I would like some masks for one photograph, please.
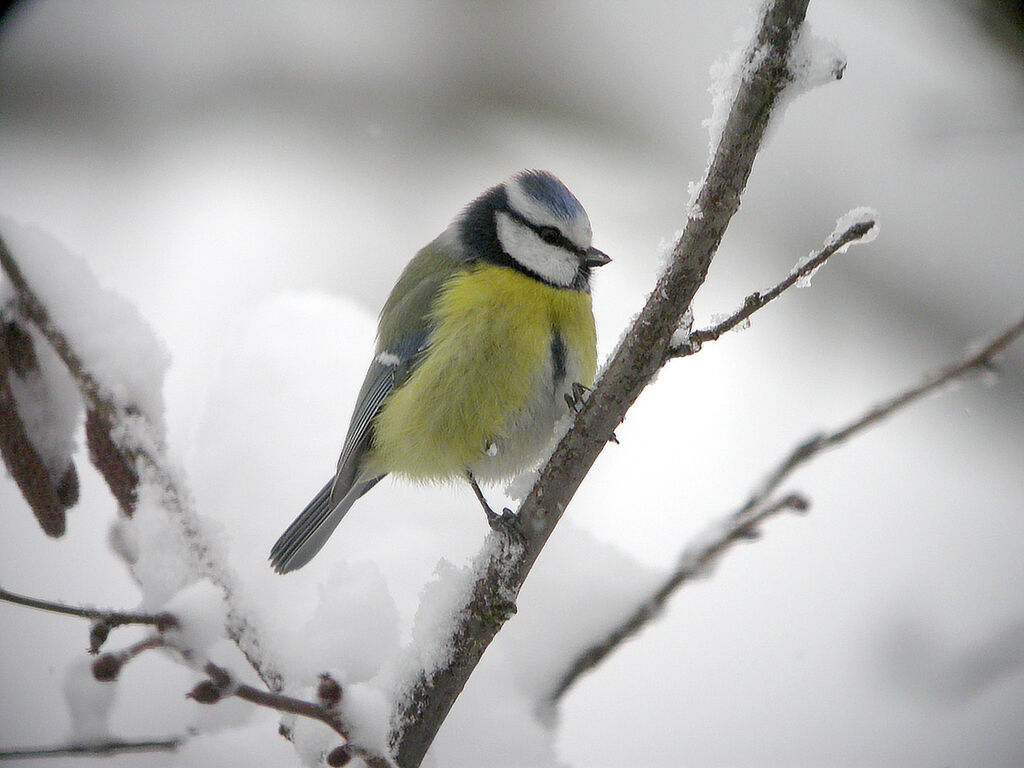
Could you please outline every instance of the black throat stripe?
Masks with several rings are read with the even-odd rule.
[[[564,339],[558,331],[553,330],[551,336],[550,347],[552,363],[552,375],[553,383],[556,388],[564,381],[566,373],[566,349]]]

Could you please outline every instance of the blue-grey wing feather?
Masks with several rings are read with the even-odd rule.
[[[359,394],[342,451],[338,461],[336,474],[330,495],[330,503],[338,503],[360,479],[360,465],[366,451],[372,447],[374,422],[389,394],[403,384],[415,369],[426,346],[430,329],[425,328],[393,340],[391,348],[377,355],[371,364]]]
[[[368,451],[372,449],[374,424],[389,395],[410,377],[424,355],[434,323],[432,312],[435,300],[448,278],[466,262],[450,249],[442,245],[440,239],[420,251],[403,272],[387,301],[380,318],[376,356],[369,368],[358,396],[334,478],[324,486],[277,541],[271,551],[270,560],[276,571],[283,573],[302,567],[318,552],[353,503],[381,479],[383,475],[372,476],[364,470],[363,463]]]
[[[387,397],[395,387],[396,377],[396,366],[383,364],[376,358],[369,369],[358,397],[344,445],[338,461],[335,478],[330,484],[329,501],[335,505],[351,488],[356,481],[360,469],[359,465],[365,453],[372,446],[372,432],[373,422]]]
[[[309,503],[273,546],[269,557],[276,572],[285,573],[302,567],[320,550],[353,503],[377,483],[383,476],[365,477],[360,465],[366,453],[372,446],[374,421],[388,395],[407,378],[411,365],[383,363],[379,354],[370,366],[359,394],[335,474]]]

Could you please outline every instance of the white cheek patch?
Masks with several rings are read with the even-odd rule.
[[[496,228],[499,240],[506,253],[524,267],[550,283],[564,287],[570,287],[576,279],[579,261],[577,256],[560,247],[546,243],[530,228],[517,222],[504,212],[497,212],[496,217]]]

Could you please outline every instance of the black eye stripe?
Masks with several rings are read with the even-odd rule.
[[[533,231],[546,243],[560,247],[572,253],[579,255],[583,254],[586,250],[577,246],[554,227],[535,224],[527,219],[511,208],[504,210],[512,219]]]

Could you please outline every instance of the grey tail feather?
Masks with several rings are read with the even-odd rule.
[[[301,568],[312,559],[323,546],[354,502],[363,495],[382,479],[382,476],[355,483],[337,503],[332,505],[330,501],[331,492],[335,482],[333,478],[318,493],[292,523],[272,547],[269,559],[275,571],[282,574]]]

